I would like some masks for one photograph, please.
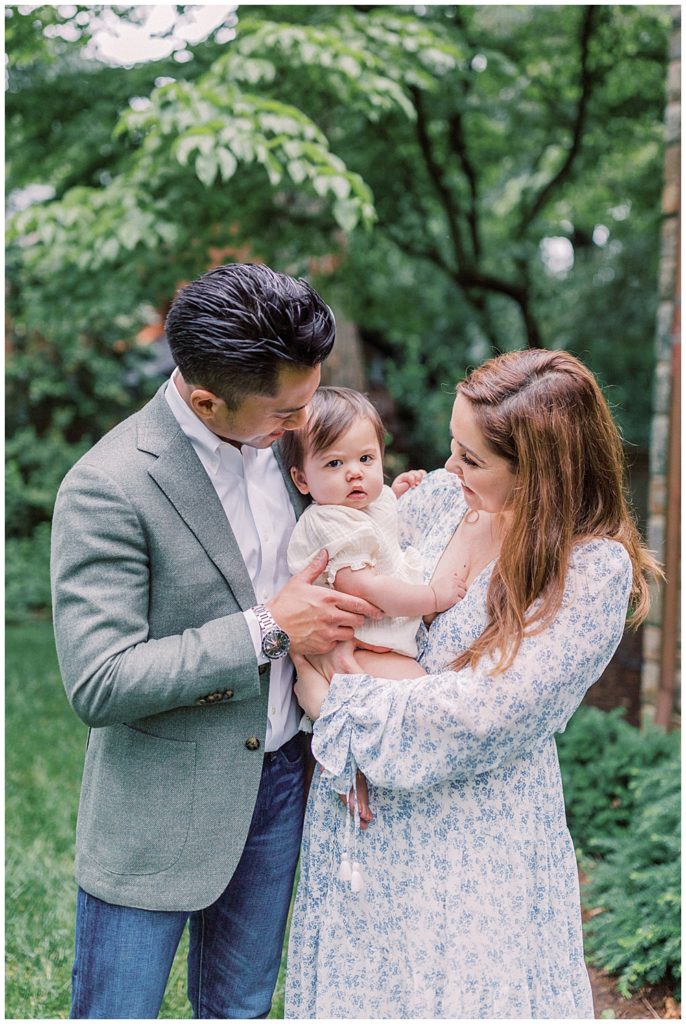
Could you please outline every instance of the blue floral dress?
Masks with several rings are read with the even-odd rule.
[[[631,584],[631,565],[623,545],[604,539],[577,544],[570,561],[563,603],[554,621],[542,632],[525,640],[507,672],[489,677],[487,658],[475,669],[450,672],[451,661],[481,633],[486,622],[486,595],[492,563],[473,581],[464,599],[437,618],[420,642],[426,677],[398,682],[359,675],[335,675],[314,730],[313,751],[324,770],[316,770],[307,808],[299,884],[291,928],[286,989],[286,1018],[593,1018],[591,991],[583,957],[577,865],[566,821],[554,733],[562,731],[590,685],[598,678],[622,638]],[[423,553],[428,580],[466,509],[457,477],[439,469],[404,497],[400,510],[405,542]],[[347,791],[356,766],[367,775],[375,820],[365,833],[354,830],[336,792]],[[342,852],[360,863],[366,889],[359,894],[338,877]]]

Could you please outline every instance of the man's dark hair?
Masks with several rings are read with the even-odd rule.
[[[214,268],[182,289],[174,300],[166,319],[165,329],[173,357],[185,381],[208,390],[225,401],[229,409],[236,409],[248,395],[274,395],[278,389],[279,372],[284,363],[306,368],[315,367],[329,355],[335,338],[335,321],[331,310],[307,282],[273,271],[264,265],[235,263]]]

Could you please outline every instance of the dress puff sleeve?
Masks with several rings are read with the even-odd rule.
[[[617,542],[600,539],[577,546],[570,561],[563,602],[554,620],[542,632],[524,639],[511,667],[499,675],[487,675],[492,662],[484,657],[478,666],[402,681],[374,678],[364,675],[335,675],[314,728],[313,752],[338,792],[347,792],[355,763],[377,787],[418,790],[449,780],[476,775],[511,762],[564,728],[589,687],[596,681],[614,653],[623,633],[632,577],[631,564],[625,548]]]
[[[443,469],[430,472],[419,485],[406,491],[397,501],[398,535],[402,549],[412,546],[421,549],[431,523],[435,521],[443,504],[452,509],[458,503],[464,504],[461,486],[457,477]]]
[[[294,574],[303,570],[324,547],[328,551],[329,561],[322,577],[332,586],[337,572],[344,567],[359,569],[376,565],[379,547],[379,537],[376,526],[364,511],[340,506],[329,506],[313,504],[307,508],[300,518],[291,537],[288,550],[288,561],[289,571]]]

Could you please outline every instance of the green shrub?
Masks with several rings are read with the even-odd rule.
[[[40,523],[31,537],[8,537],[5,546],[5,615],[7,623],[19,623],[25,621],[38,612],[47,614],[47,610],[50,606],[50,587],[49,568],[50,546],[50,523]]]
[[[63,477],[89,445],[70,443],[54,428],[40,437],[32,426],[26,426],[15,431],[6,441],[5,492],[6,537],[5,590],[6,620],[15,624],[28,619],[38,611],[46,612],[50,605],[49,565],[51,516],[57,490]]]
[[[6,369],[6,464],[5,487],[6,532],[6,619],[14,624],[30,618],[38,611],[46,614],[50,606],[49,573],[49,533],[55,497],[62,478],[83,453],[110,428],[141,405],[158,383],[140,371],[149,354],[134,348],[117,351],[112,338],[96,339],[75,333],[60,336],[49,343],[39,335],[23,328],[20,308],[11,310],[20,318],[12,333]]]
[[[605,859],[593,867],[585,893],[585,902],[603,911],[595,914],[586,924],[586,950],[589,961],[619,977],[618,991],[626,996],[646,984],[680,977],[680,781],[678,767],[678,753],[676,749],[673,759],[647,771],[631,783],[633,806],[632,820],[624,833],[597,844]]]
[[[604,840],[622,834],[632,820],[635,797],[634,782],[642,777],[647,769],[672,761],[678,754],[678,738],[653,727],[639,730],[625,722],[621,708],[607,712],[588,706],[582,706],[573,717],[565,732],[556,737],[564,788],[568,825],[577,850],[583,854],[598,856]]]
[[[595,911],[586,924],[586,952],[589,962],[618,977],[618,990],[626,997],[643,985],[665,980],[676,983],[680,976],[680,745],[678,733],[667,734],[651,725],[640,731],[623,721],[621,708],[607,713],[591,707],[581,707],[558,742],[569,826],[576,848],[582,853],[589,880],[582,890],[583,905]]]

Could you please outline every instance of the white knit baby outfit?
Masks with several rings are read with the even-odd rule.
[[[378,573],[419,585],[423,584],[423,563],[419,552],[411,546],[402,551],[398,538],[396,498],[390,487],[384,486],[381,495],[365,509],[355,509],[342,506],[311,504],[301,516],[293,532],[288,549],[288,569],[293,575],[304,569],[324,547],[329,553],[329,564],[315,583],[332,587],[337,573],[342,568],[360,569],[372,566]],[[356,630],[356,636],[367,643],[390,648],[396,652],[413,658],[417,658],[416,634],[421,619],[417,617],[385,617],[379,620],[367,619],[362,627]]]

